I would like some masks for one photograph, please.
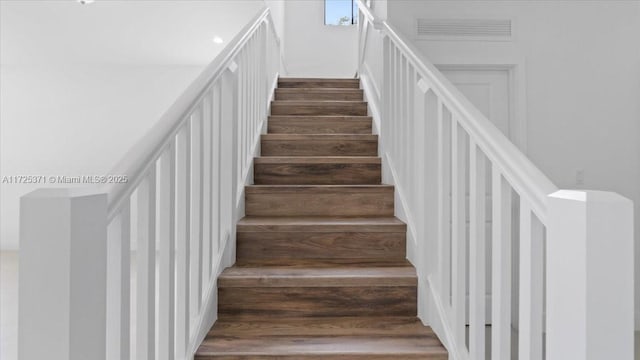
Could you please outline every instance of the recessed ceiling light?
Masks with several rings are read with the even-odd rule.
[[[96,0],[77,0],[78,3],[85,5],[93,3]]]
[[[217,44],[221,44],[223,43],[223,39],[217,36],[213,38],[213,42]]]

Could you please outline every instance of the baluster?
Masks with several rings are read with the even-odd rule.
[[[202,298],[202,259],[201,255],[202,251],[202,198],[201,194],[202,186],[202,154],[201,150],[202,146],[201,135],[202,135],[201,120],[201,109],[197,109],[193,114],[191,118],[191,187],[191,210],[190,223],[191,231],[190,240],[193,242],[191,247],[193,263],[191,262],[193,306],[191,310],[196,314],[199,312]]]
[[[138,206],[137,220],[138,224],[137,241],[137,307],[136,311],[137,321],[137,354],[136,359],[155,359],[155,283],[156,219],[156,167],[154,162],[149,169],[145,178],[137,189]]]
[[[251,137],[250,138],[251,140],[249,145],[251,150],[255,134],[257,130],[259,115],[259,103],[262,99],[258,99],[260,86],[258,79],[259,79],[258,72],[258,63],[264,59],[259,56],[258,50],[259,42],[258,44],[260,28],[258,30],[254,35],[252,50],[253,54],[251,58],[252,64],[252,86],[251,86],[253,98],[252,101],[253,116]],[[249,154],[252,156],[254,154]]]
[[[406,139],[406,128],[408,121],[406,117],[407,113],[405,104],[406,104],[407,91],[405,89],[409,84],[405,83],[406,77],[407,59],[403,56],[400,57],[399,75],[398,79],[399,83],[398,94],[400,102],[399,112],[399,116],[397,119],[396,127],[398,131],[398,140],[402,139],[404,141],[397,141],[398,145],[398,152],[396,156],[396,160],[395,165],[399,175],[401,184],[404,189],[407,189],[408,181],[406,171],[407,167],[406,160],[407,147],[405,146],[404,139]]]
[[[503,177],[498,166],[494,162],[492,169],[492,274],[492,360],[503,360],[511,358],[511,248],[511,188],[509,184]]]
[[[452,118],[449,112],[445,115],[445,108],[440,100],[438,105],[439,109],[439,132],[438,136],[439,140],[439,151],[441,155],[439,157],[440,178],[439,191],[439,211],[441,215],[441,220],[439,221],[440,231],[439,239],[441,243],[441,258],[440,256],[441,266],[440,270],[441,276],[441,294],[444,298],[447,306],[451,305],[451,300],[450,296],[451,286],[450,280],[451,276],[451,244],[450,240],[451,212],[450,194],[451,188],[451,146],[450,148]]]
[[[417,146],[423,139],[416,137],[417,127],[415,119],[414,105],[416,74],[412,66],[409,73],[408,82],[409,89],[408,96],[408,114],[407,118],[409,126],[405,144],[409,149],[406,161],[407,161],[409,174],[408,175],[408,181],[409,185],[407,191],[413,194],[417,194],[417,183],[418,185],[417,174],[418,166],[417,161],[422,161],[420,156],[418,156]],[[415,198],[410,196],[408,200],[410,208],[415,208]]]
[[[485,212],[486,191],[485,186],[486,181],[484,156],[472,138],[469,151],[470,161],[470,207],[470,256],[469,317],[469,349],[471,358],[475,360],[481,360],[485,358],[485,304],[486,300],[485,285],[486,280],[485,276],[485,233],[486,229]]]
[[[238,139],[237,143],[238,149],[238,170],[239,178],[243,177],[245,155],[244,138],[246,123],[245,125],[246,111],[246,98],[245,94],[246,90],[245,82],[246,76],[246,66],[245,55],[246,48],[238,54],[238,64],[239,68],[238,75],[238,85],[239,83],[237,104],[238,106],[238,116],[237,120],[238,124]]]
[[[391,116],[392,100],[391,92],[392,86],[391,87],[392,77],[391,71],[392,65],[392,59],[391,55],[392,51],[392,45],[390,39],[387,37],[383,37],[383,80],[381,97],[382,111],[382,117],[380,120],[380,127],[381,137],[384,153],[388,152],[390,144],[389,133],[389,124]]]
[[[202,117],[201,138],[202,142],[201,147],[202,158],[201,162],[202,166],[202,181],[201,186],[202,210],[201,223],[203,236],[201,258],[202,256],[202,273],[203,299],[206,295],[205,292],[208,287],[212,259],[211,258],[211,219],[210,215],[211,207],[211,178],[212,174],[211,161],[211,123],[212,119],[211,98],[210,92],[207,92],[202,101]]]
[[[403,139],[399,138],[402,115],[402,108],[400,104],[401,100],[400,90],[401,84],[401,53],[399,49],[395,48],[394,70],[393,74],[394,80],[393,98],[394,106],[394,112],[391,125],[392,140],[393,142],[391,151],[394,167],[398,170],[400,159],[398,158],[401,140]]]
[[[242,143],[244,150],[244,154],[242,161],[243,175],[246,173],[248,160],[250,157],[250,149],[251,119],[252,116],[251,111],[251,78],[250,73],[252,56],[251,55],[249,45],[244,53],[245,63],[244,71],[246,71],[245,80],[243,86],[245,95],[244,98],[244,107],[246,108],[244,120],[244,129]]]
[[[160,157],[159,188],[159,197],[158,201],[159,209],[159,252],[160,256],[159,267],[159,334],[158,341],[159,349],[158,358],[169,360],[174,359],[175,344],[174,330],[175,326],[174,321],[175,312],[174,308],[175,290],[175,226],[175,147],[172,141]]]
[[[128,360],[130,356],[130,271],[131,263],[130,256],[131,250],[130,239],[131,235],[130,222],[130,200],[126,199],[123,204],[118,214],[112,221],[108,230],[108,290],[107,294],[108,298],[107,319],[108,326],[107,335],[107,359],[117,359]]]
[[[221,97],[220,80],[213,86],[212,99],[212,118],[211,137],[212,141],[211,152],[212,159],[211,166],[212,172],[211,195],[211,210],[212,228],[211,232],[212,236],[211,255],[214,262],[218,259],[217,254],[219,254],[220,240],[220,185],[221,171],[220,166],[221,162],[222,150],[220,146],[221,142]],[[216,277],[216,274],[211,275]]]
[[[466,280],[467,276],[466,263],[466,154],[465,142],[466,138],[464,131],[458,124],[457,115],[453,115],[453,122],[451,135],[452,147],[452,174],[451,178],[452,194],[452,251],[453,255],[452,264],[452,300],[454,331],[454,335],[458,344],[464,344],[466,335]]]
[[[187,121],[178,134],[177,142],[176,167],[177,176],[176,183],[176,211],[177,257],[176,261],[177,271],[177,281],[176,326],[177,339],[176,348],[176,353],[180,356],[187,353],[190,339],[190,296],[191,292],[190,279],[190,255],[191,249],[190,245],[191,201],[191,188],[190,184],[191,174],[191,122]]]
[[[526,200],[521,197],[520,218],[520,274],[519,319],[519,360],[537,360],[542,359],[542,330],[543,288],[543,234],[544,230],[540,222],[533,216],[530,205]]]

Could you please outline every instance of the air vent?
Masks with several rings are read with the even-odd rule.
[[[508,19],[437,19],[417,19],[417,38],[422,39],[445,40],[482,40],[507,41],[512,39],[512,20]]]

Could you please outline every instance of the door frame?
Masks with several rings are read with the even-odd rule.
[[[510,132],[513,137],[512,142],[526,155],[528,155],[527,142],[526,82],[525,75],[525,62],[523,58],[517,61],[501,62],[490,62],[482,63],[474,62],[470,63],[460,62],[450,62],[434,64],[439,70],[452,71],[460,70],[467,71],[492,71],[490,70],[506,71],[508,75],[509,101],[509,126]]]

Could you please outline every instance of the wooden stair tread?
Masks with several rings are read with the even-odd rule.
[[[329,100],[276,100],[271,102],[271,115],[349,115],[364,116],[368,115],[368,107],[367,103],[363,101]]]
[[[203,343],[196,353],[196,359],[205,356],[249,356],[253,359],[265,359],[270,358],[285,359],[318,359],[322,356],[329,356],[333,359],[359,359],[447,359],[447,352],[435,337],[423,336],[389,337],[377,336],[280,336],[276,337],[214,337],[205,339]]]
[[[350,193],[355,191],[362,192],[378,192],[382,190],[393,190],[394,186],[382,184],[380,185],[246,185],[246,193],[277,193],[298,192],[303,191],[317,193],[333,193],[337,192],[344,193]]]
[[[263,134],[260,138],[264,141],[294,141],[292,140],[301,141],[311,141],[315,140],[328,141],[378,141],[378,135],[364,134]]]
[[[429,327],[425,327],[417,317],[325,317],[319,318],[307,317],[284,318],[278,317],[234,316],[225,316],[218,319],[208,334],[209,337],[218,335],[227,336],[289,336],[293,335],[316,336],[367,336],[376,335],[389,337],[396,336],[434,336],[433,332]]]
[[[364,95],[362,89],[348,88],[281,88],[275,90],[275,101],[284,100],[329,100],[352,101],[363,101]]]
[[[278,78],[278,88],[355,88],[359,88],[359,79],[331,78]]]
[[[288,231],[312,232],[356,231],[381,232],[389,232],[406,231],[406,224],[400,220],[394,217],[353,217],[349,218],[341,217],[270,217],[248,216],[239,220],[237,230],[238,232],[259,231]]]
[[[334,115],[270,115],[267,124],[268,134],[358,134],[371,135],[373,127],[373,119],[369,116],[362,116],[354,115],[350,116]]]
[[[283,266],[266,268],[260,267],[231,267],[224,270],[220,276],[218,285],[223,288],[228,287],[358,287],[417,286],[416,270],[412,266],[396,267],[350,267],[346,266],[329,268],[302,268]]]
[[[254,159],[254,164],[346,164],[381,164],[381,157],[365,156],[267,156],[265,157],[258,157]]]
[[[412,266],[412,264],[405,259],[399,260],[388,260],[382,261],[379,259],[370,258],[354,259],[328,258],[322,259],[304,259],[287,259],[286,265],[290,268],[330,268],[338,266],[363,267],[369,267],[373,266],[378,267],[387,267]],[[234,266],[241,267],[282,267],[282,261],[273,259],[252,259],[248,260],[244,259],[239,259]]]
[[[372,116],[347,115],[348,116],[342,115],[269,115],[268,119],[269,121],[276,120],[299,120],[312,121],[335,120],[347,121],[364,120],[372,120]]]
[[[276,93],[280,92],[281,93],[302,93],[306,92],[319,93],[331,93],[335,92],[342,93],[363,93],[363,89],[345,88],[318,88],[311,87],[307,88],[275,88]]]

